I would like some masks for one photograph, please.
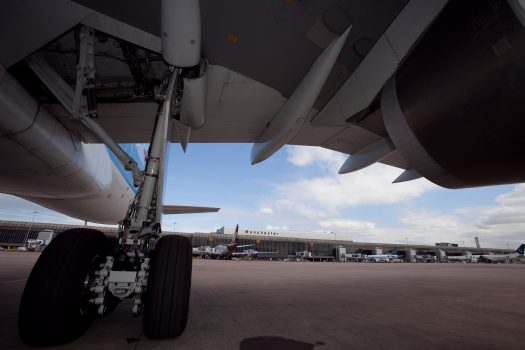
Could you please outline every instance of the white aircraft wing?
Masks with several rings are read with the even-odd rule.
[[[406,0],[387,1],[381,4],[364,1],[353,2],[339,1],[335,4],[312,3],[308,4],[288,3],[249,2],[234,0],[219,2],[201,0],[202,49],[208,62],[206,122],[202,128],[191,131],[190,142],[255,142],[294,91],[317,58],[330,43],[352,24],[349,36],[333,69],[308,116],[310,120],[333,99],[346,80],[350,78],[379,39],[384,41],[386,31],[403,11],[420,11],[408,8]],[[39,51],[67,82],[74,85],[76,64],[74,32],[70,29],[78,24],[85,24],[111,37],[96,42],[97,77],[106,85],[98,87],[98,114],[100,123],[117,142],[133,143],[148,142],[151,135],[151,118],[155,113],[156,105],[152,99],[148,99],[148,83],[161,80],[164,68],[161,55],[160,22],[160,2],[113,0],[111,6],[101,0],[78,0],[74,2],[55,0],[44,5],[25,1],[1,5],[3,12],[0,37],[6,48],[0,52],[0,63],[8,67],[17,63],[35,51]],[[325,125],[323,114],[317,117],[316,125],[307,122],[301,132],[288,143],[321,146],[346,152],[353,151],[356,147],[335,146],[333,138],[349,128],[344,121],[338,125]],[[142,81],[142,98],[130,98],[131,94],[124,92],[123,87],[138,83],[128,64],[134,58],[122,53],[122,41],[138,48],[134,54],[140,61],[149,56],[149,81]],[[82,124],[72,121],[65,109],[56,101],[50,101],[49,110],[71,129],[83,135],[86,140],[96,140]],[[365,130],[356,146],[377,139],[377,135]],[[170,139],[175,142],[181,141],[175,128]],[[371,98],[357,103],[364,108],[371,102]],[[107,87],[120,85],[120,95]],[[429,14],[427,23],[433,18]]]
[[[525,96],[501,93],[505,91],[519,91],[525,80],[525,72],[516,77],[515,67],[523,63],[520,49],[525,35],[517,5],[505,2],[495,7],[490,0],[477,2],[404,0],[374,1],[226,1],[200,0],[202,62],[185,70],[183,103],[169,139],[186,147],[188,142],[233,142],[254,143],[251,162],[258,163],[286,144],[322,147],[351,155],[338,172],[344,174],[380,162],[407,170],[395,181],[407,181],[423,176],[442,186],[453,188],[525,181],[525,165],[519,161],[525,142],[518,131],[522,130],[521,103]],[[166,36],[160,37],[162,21],[160,1],[122,0],[52,0],[44,3],[22,0],[2,4],[0,27],[0,63],[62,124],[88,142],[99,142],[82,123],[75,121],[49,85],[57,84],[50,71],[54,71],[66,83],[59,86],[75,86],[77,61],[75,31],[79,24],[96,29],[95,47],[97,116],[101,125],[115,141],[123,143],[149,142],[156,108],[155,89],[166,70]],[[479,13],[487,14],[489,30],[467,25],[476,22]],[[36,53],[42,57],[44,64],[35,66],[28,57]],[[501,33],[499,43],[489,33]],[[500,71],[482,68],[498,66]]]
[[[209,207],[192,206],[170,205],[163,205],[163,214],[182,214],[199,213],[214,212],[218,212],[221,208]]]

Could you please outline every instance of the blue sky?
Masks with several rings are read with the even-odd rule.
[[[177,231],[194,232],[210,232],[222,226],[233,226],[238,223],[241,227],[260,228],[277,228],[301,231],[348,233],[355,241],[404,243],[406,238],[412,243],[429,244],[445,241],[474,246],[474,236],[480,236],[481,245],[504,248],[517,246],[522,242],[525,225],[525,185],[510,185],[458,190],[443,189],[423,179],[401,184],[390,183],[402,170],[379,164],[353,174],[338,175],[337,170],[347,157],[343,154],[315,147],[287,146],[267,160],[254,166],[250,165],[250,144],[190,144],[185,155],[177,143],[170,148],[165,204],[201,205],[222,207],[219,213],[164,216],[163,223],[165,230],[173,230],[174,222]],[[80,221],[62,216],[37,205],[3,194],[0,198],[0,218],[10,220],[31,220],[34,210],[38,212],[36,221],[79,223]]]

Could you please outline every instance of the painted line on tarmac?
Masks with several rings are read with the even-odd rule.
[[[17,279],[19,280],[4,281],[0,281],[0,284],[5,284],[14,283],[18,282],[27,281],[27,279]]]

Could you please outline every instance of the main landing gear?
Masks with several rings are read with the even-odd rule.
[[[97,293],[104,270],[117,275],[125,271],[105,270],[107,261],[113,258],[112,253],[121,246],[99,231],[90,229],[72,229],[59,234],[44,251],[33,268],[23,293],[20,306],[18,323],[20,336],[25,343],[32,346],[52,346],[67,343],[82,335],[96,318],[97,313],[101,316],[107,315],[121,300],[120,295],[115,296],[111,288],[109,293]],[[154,339],[174,338],[182,334],[185,328],[188,316],[192,269],[191,242],[185,237],[170,235],[157,240],[155,248],[151,253],[147,282],[141,296],[144,300],[143,327],[145,336]],[[133,268],[137,264],[127,261],[128,267]],[[103,300],[96,300],[98,294],[104,294]],[[120,290],[115,288],[117,292],[127,290],[127,286]]]
[[[75,108],[74,115],[111,148],[117,156],[133,174],[138,187],[136,195],[120,225],[118,241],[108,239],[99,231],[87,229],[75,229],[64,232],[52,241],[37,262],[28,280],[23,294],[19,312],[19,333],[25,343],[35,346],[54,346],[74,340],[86,330],[97,315],[103,316],[110,312],[120,300],[133,298],[132,314],[138,315],[144,307],[143,324],[144,333],[148,338],[159,339],[176,337],[182,334],[187,322],[191,284],[192,256],[191,241],[185,237],[172,235],[161,237],[160,218],[162,207],[163,176],[168,138],[172,120],[171,108],[179,109],[182,93],[180,86],[181,70],[170,66],[157,93],[158,109],[152,138],[144,171],[139,170],[128,155],[113,141],[96,122],[96,104],[89,90],[93,88],[94,70],[93,47],[93,30],[84,26],[79,37],[81,58],[79,62]]]
[[[173,338],[182,334],[185,328],[188,316],[192,266],[192,248],[190,240],[185,237],[177,236],[165,236],[158,241],[152,258],[147,291],[145,297],[143,321],[143,328],[146,336],[154,339]]]
[[[97,311],[96,305],[90,304],[86,294],[88,289],[86,284],[91,278],[96,265],[104,261],[109,252],[105,235],[99,231],[87,229],[72,229],[57,236],[43,252],[33,268],[23,293],[20,306],[18,323],[20,336],[28,345],[37,346],[50,346],[66,343],[76,338],[86,330],[96,317]]]

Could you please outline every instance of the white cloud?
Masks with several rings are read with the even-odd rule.
[[[296,214],[304,218],[314,219],[325,218],[329,215],[322,208],[314,203],[302,203],[291,198],[292,199],[279,199],[275,201],[275,206],[277,210],[281,213],[285,212],[292,213]]]
[[[293,182],[289,182],[276,186],[276,193],[289,200],[300,203],[317,203],[333,212],[339,209],[368,204],[389,204],[401,202],[420,196],[427,191],[437,187],[426,180],[422,179],[400,184],[392,184],[391,181],[397,177],[399,170],[382,164],[377,164],[356,173],[344,175],[335,174],[309,179],[303,179]]]
[[[516,224],[525,225],[525,213],[524,211],[517,208],[503,206],[487,210],[486,214],[480,218],[477,222],[477,226],[480,228],[489,228],[497,226],[505,225],[509,225]]]
[[[457,232],[459,225],[458,216],[441,214],[438,212],[422,210],[410,211],[400,218],[400,222],[410,227],[415,229],[429,232],[430,231],[438,231],[442,232],[444,231],[451,232],[449,231]]]
[[[512,191],[499,196],[495,200],[495,205],[476,208],[457,208],[453,210],[453,214],[445,214],[434,211],[419,210],[406,213],[399,219],[406,229],[407,235],[418,241],[425,242],[429,240],[438,241],[445,241],[459,243],[465,242],[466,246],[474,246],[474,237],[479,237],[482,246],[489,247],[514,248],[525,241],[524,233],[525,223],[525,185],[521,184],[514,187]]]
[[[271,215],[273,214],[273,209],[269,207],[261,207],[258,212],[262,214]]]
[[[478,218],[474,223],[474,227],[473,232],[480,236],[480,240],[485,240],[492,243],[504,240],[515,246],[525,241],[525,184],[520,184],[515,186],[512,191],[499,196],[496,199],[497,205],[483,210]]]
[[[310,165],[315,165],[337,171],[344,162],[347,156],[341,153],[319,147],[299,146],[287,146],[287,160],[294,165],[302,167]]]
[[[328,220],[323,220],[318,222],[321,227],[325,229],[332,230],[336,230],[343,233],[345,232],[366,231],[370,230],[375,228],[375,224],[371,222],[343,219],[330,219]]]
[[[483,246],[504,247],[508,244],[514,245],[523,240],[523,229],[525,225],[525,185],[518,185],[510,192],[497,197],[493,205],[482,203],[483,206],[472,208],[443,208],[431,209],[424,206],[412,209],[411,201],[440,188],[425,179],[421,179],[399,184],[390,183],[403,170],[381,164],[376,164],[355,173],[338,176],[337,171],[346,158],[343,154],[316,147],[306,147],[294,146],[288,148],[288,162],[299,167],[316,167],[322,170],[322,174],[311,177],[303,177],[274,185],[269,197],[265,197],[265,206],[273,208],[275,222],[299,230],[311,231],[326,230],[337,232],[351,232],[356,240],[375,242],[394,242],[405,243],[407,238],[410,243],[432,244],[437,242],[446,241],[474,246],[474,237],[479,236]],[[398,224],[379,224],[381,220],[379,216],[377,222],[365,221],[350,216],[354,209],[367,205],[374,206],[390,211],[396,210],[392,204],[406,203],[398,217]]]
[[[525,207],[525,184],[520,184],[515,186],[514,190],[512,192],[501,195],[496,198],[496,202],[504,206],[510,206],[523,209]]]
[[[432,244],[438,242],[444,242],[459,243],[462,241],[470,242],[469,236],[466,232],[467,225],[461,222],[460,217],[454,215],[446,214],[436,211],[431,211],[423,209],[405,211],[398,221],[404,226],[398,227],[404,231],[405,237],[409,238],[412,242],[419,242],[427,244]]]
[[[280,230],[287,231],[290,229],[286,226],[278,226],[270,225],[266,225],[265,228],[265,230]]]
[[[437,189],[437,186],[424,179],[398,184],[391,184],[402,170],[382,164],[376,164],[352,174],[338,175],[337,171],[346,157],[340,153],[317,147],[304,147],[294,146],[288,148],[288,162],[298,166],[316,165],[325,171],[325,175],[311,178],[303,178],[293,181],[289,181],[275,185],[272,193],[277,206],[290,210],[307,217],[325,218],[329,216],[336,216],[340,210],[368,204],[389,204],[403,202],[420,196],[430,190]]]
[[[263,199],[264,204],[260,208],[269,207],[273,209],[273,227],[286,225],[297,231],[323,231],[328,230],[340,233],[351,233],[357,237],[375,237],[386,232],[384,228],[379,228],[375,222],[356,219],[346,216],[354,209],[364,205],[385,205],[406,202],[438,187],[425,179],[399,184],[392,184],[392,180],[396,178],[402,170],[381,164],[377,164],[352,174],[342,175],[336,174],[347,155],[317,147],[308,147],[292,146],[287,148],[288,152],[287,160],[292,164],[301,167],[316,167],[322,170],[319,176],[307,177],[302,177],[288,181],[274,184],[268,196]],[[405,231],[399,235],[404,237]]]

